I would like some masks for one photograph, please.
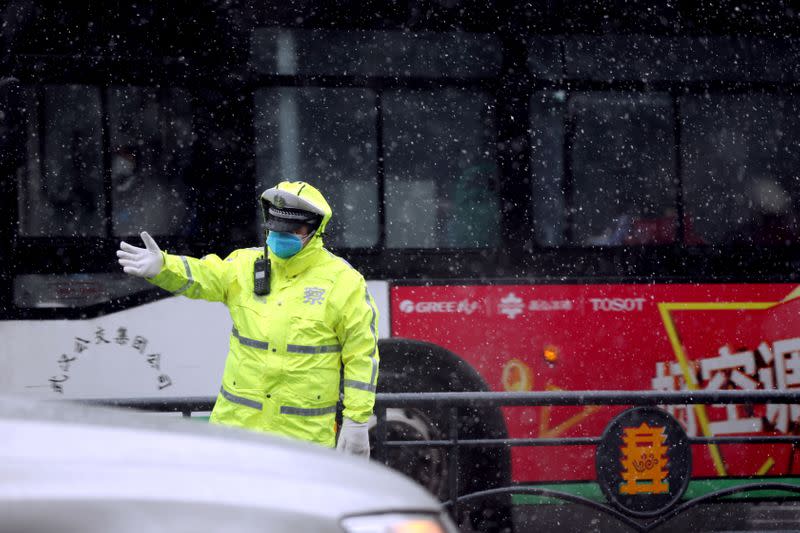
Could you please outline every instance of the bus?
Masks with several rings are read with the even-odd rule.
[[[359,3],[153,2],[71,5],[63,1],[9,1],[6,6],[0,91],[1,125],[0,267],[0,391],[53,398],[147,398],[216,395],[231,325],[224,306],[173,296],[120,272],[114,255],[121,239],[135,244],[144,229],[168,252],[199,256],[263,244],[262,230],[257,193],[283,179],[301,179],[318,185],[334,208],[325,245],[363,272],[380,311],[381,392],[574,390],[793,389],[800,387],[799,269],[800,265],[800,75],[798,14],[778,6],[730,10],[719,4],[666,3],[646,8],[627,2],[491,6],[469,0],[393,3],[365,8]],[[459,461],[463,493],[514,483],[585,485],[595,479],[593,450],[572,448],[541,450],[465,449]],[[568,437],[599,434],[621,407],[585,407],[472,409],[460,418],[463,437]],[[666,406],[691,435],[798,434],[800,406]],[[695,447],[692,476],[705,480],[800,475],[796,447],[764,444]],[[444,498],[448,465],[444,449],[397,450],[389,461]],[[392,409],[388,415],[390,437],[436,439],[446,434],[445,414],[436,410]]]

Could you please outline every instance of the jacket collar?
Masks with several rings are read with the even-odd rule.
[[[309,243],[299,252],[293,256],[286,259],[282,259],[269,250],[269,256],[273,269],[286,277],[290,277],[298,275],[320,261],[320,255],[323,251],[322,244],[322,239],[316,234]]]

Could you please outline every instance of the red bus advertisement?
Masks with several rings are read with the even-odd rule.
[[[794,284],[741,284],[491,285],[398,285],[391,288],[392,335],[427,341],[447,348],[476,368],[493,391],[600,390],[652,390],[791,389],[800,387],[800,300]],[[798,405],[722,406],[673,406],[666,408],[681,421],[690,437],[753,434],[796,434],[800,409]],[[791,445],[709,446],[694,449],[694,473],[696,477],[800,474],[795,450]],[[510,437],[564,437],[598,435],[621,408],[589,406],[581,408],[558,407],[504,408]],[[519,447],[512,450],[513,479],[520,481],[594,480],[594,449],[578,447],[568,450],[569,461],[553,462],[554,449],[543,452]]]

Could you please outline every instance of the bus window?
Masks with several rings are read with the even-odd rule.
[[[136,235],[143,227],[153,234],[180,234],[185,226],[188,218],[186,173],[191,159],[192,135],[191,129],[192,119],[189,95],[180,89],[159,91],[152,88],[121,86],[109,89],[109,112],[111,155],[111,187],[113,231],[115,235]]]
[[[784,245],[798,243],[798,220],[796,214],[800,197],[800,183],[796,170],[800,164],[800,156],[796,150],[800,137],[798,133],[800,101],[797,97],[760,94],[692,96],[682,98],[684,187],[687,219],[702,242],[710,244],[769,244]]]
[[[100,92],[97,87],[82,85],[48,85],[37,91],[28,88],[25,107],[28,132],[27,155],[28,163],[18,182],[20,223],[19,231],[22,236],[102,236],[106,232],[101,137],[101,121]]]
[[[284,75],[355,75],[449,77],[472,78],[493,76],[499,73],[501,62],[501,44],[496,35],[464,32],[421,32],[365,30],[286,29],[288,28],[256,28],[251,41],[251,62],[259,72]]]
[[[529,50],[528,67],[537,78],[557,81],[563,78],[615,81],[627,80],[640,81],[762,81],[778,83],[796,78],[798,69],[793,38],[778,36],[779,32],[771,32],[770,36],[747,34],[732,36],[674,36],[641,34],[563,35],[532,35],[527,40]]]
[[[137,293],[144,293],[152,288],[144,279],[123,275],[116,273],[79,273],[55,275],[51,274],[42,275],[36,274],[17,275],[13,281],[13,298],[15,306],[22,309],[41,308],[79,308],[107,302]]]
[[[571,244],[608,246],[642,244],[663,244],[674,242],[676,225],[674,175],[674,140],[671,99],[666,94],[652,93],[638,95],[602,92],[577,93],[569,99],[569,119],[571,123],[571,183],[565,188],[571,219]]]
[[[563,116],[567,93],[561,91],[535,93],[531,99],[530,123],[532,148],[531,153],[533,227],[535,242],[541,246],[559,246],[565,244],[566,230],[564,187],[563,173],[564,125]]]
[[[500,233],[500,204],[495,183],[497,173],[491,102],[486,94],[454,89],[428,91],[394,90],[383,94],[384,114],[386,237],[386,246],[392,248],[430,248],[441,247],[486,248],[498,241]]]
[[[378,242],[378,207],[376,127],[376,97],[374,91],[364,89],[302,88],[266,88],[255,91],[255,110],[257,191],[260,191],[282,180],[308,180],[325,191],[335,214],[327,231],[326,243],[334,247],[370,247]],[[255,220],[262,219],[259,212]]]

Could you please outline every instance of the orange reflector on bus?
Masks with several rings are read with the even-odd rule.
[[[544,347],[544,353],[543,351],[544,359],[549,363],[553,363],[557,362],[559,356],[558,353],[558,349],[554,346],[548,345]]]

